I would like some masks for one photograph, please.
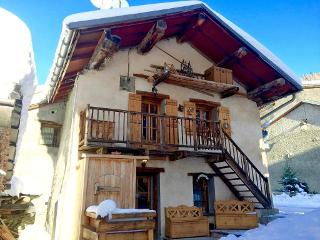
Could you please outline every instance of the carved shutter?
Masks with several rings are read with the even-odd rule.
[[[231,136],[231,127],[230,122],[231,124],[230,117],[230,112],[228,108],[226,107],[221,106],[218,108],[219,114],[219,118],[220,124],[223,130],[230,136]]]
[[[190,118],[195,119],[196,117],[196,104],[194,102],[190,102],[186,101],[184,103],[184,115],[186,118]],[[193,125],[195,122],[195,120],[185,120],[185,122],[184,124],[186,129],[186,133],[189,135],[192,135],[193,133]]]
[[[140,143],[141,141],[141,127],[142,129],[141,120],[141,114],[140,114],[133,113],[129,114],[129,130],[128,128],[129,134],[129,140],[133,142],[137,142]],[[141,107],[142,99],[141,95],[135,94],[130,93],[129,95],[128,110],[130,111],[137,112],[141,113]]]
[[[165,99],[165,110],[166,116],[172,116],[175,118],[166,117],[165,119],[166,129],[165,136],[165,140],[166,144],[178,144],[178,125],[177,118],[178,110],[177,101],[175,100],[169,99]]]

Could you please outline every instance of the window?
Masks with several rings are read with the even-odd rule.
[[[159,142],[159,119],[158,115],[160,111],[160,104],[161,102],[156,99],[152,99],[144,97],[142,99],[142,105],[141,107],[143,115],[142,116],[143,127],[142,132],[143,139],[147,142],[151,143],[155,143]]]
[[[193,175],[193,196],[194,206],[196,206],[203,209],[203,214],[208,215],[213,213],[214,192],[214,181],[213,177],[209,174],[205,174],[201,173],[202,174],[197,174]]]
[[[54,124],[42,123],[41,126],[41,130],[42,144],[51,147],[58,147],[59,145],[60,132],[61,126],[59,125]]]

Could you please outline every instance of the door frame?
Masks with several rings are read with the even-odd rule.
[[[155,235],[155,239],[160,239],[161,233],[161,215],[160,196],[160,172],[164,172],[164,168],[141,167],[136,167],[136,176],[149,176],[153,177],[153,203],[154,209],[156,212],[156,220]]]

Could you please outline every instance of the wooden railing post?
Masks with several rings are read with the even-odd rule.
[[[160,150],[163,150],[164,149],[165,139],[164,140],[165,136],[166,122],[164,118],[165,117],[161,115],[159,118],[159,122],[160,136]]]

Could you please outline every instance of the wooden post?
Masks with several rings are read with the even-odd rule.
[[[201,12],[198,16],[197,20],[193,21],[187,26],[183,32],[183,33],[178,36],[177,37],[177,41],[178,43],[182,43],[186,41],[188,41],[193,38],[196,32],[202,26],[203,26],[206,21],[207,17],[202,13]]]
[[[158,20],[151,28],[147,34],[143,39],[139,45],[137,50],[139,54],[144,54],[150,51],[157,42],[161,40],[161,39],[164,35],[167,28],[167,25],[165,21],[163,20]]]
[[[112,35],[110,29],[107,29],[102,36],[92,56],[88,65],[89,69],[99,69],[104,62],[106,58],[111,58],[115,52],[119,50],[121,39],[120,37],[116,35]]]

